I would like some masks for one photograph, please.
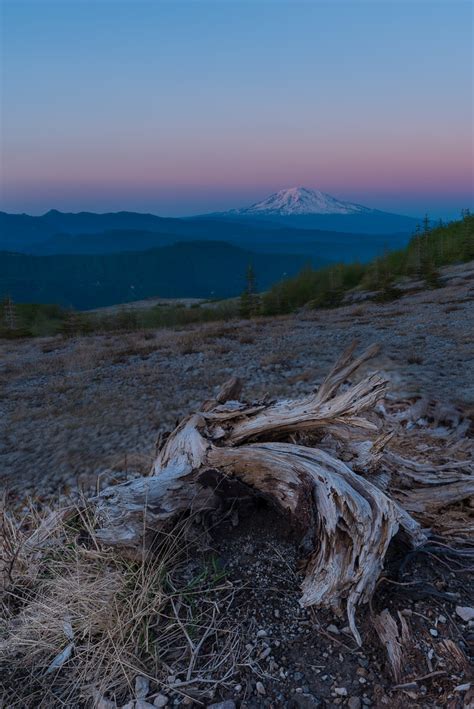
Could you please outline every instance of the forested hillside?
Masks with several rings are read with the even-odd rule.
[[[244,285],[244,274],[249,262],[253,262],[260,288],[265,289],[286,274],[296,273],[304,264],[305,257],[279,254],[255,254],[222,242],[193,241],[137,253],[119,253],[95,255],[76,255],[34,256],[4,252],[0,254],[0,292],[19,302],[54,303],[79,309],[89,309],[156,296],[169,298],[182,297],[222,298],[238,295]]]
[[[405,248],[390,252],[365,264],[358,262],[351,264],[338,264],[317,270],[306,266],[297,276],[284,280],[273,286],[263,298],[262,313],[273,314],[290,312],[296,308],[311,303],[313,307],[331,307],[339,304],[348,290],[358,287],[370,291],[376,291],[378,299],[391,300],[402,294],[396,284],[407,277],[423,279],[428,287],[436,287],[438,283],[437,269],[441,266],[474,259],[474,217],[466,210],[462,219],[446,225],[431,227],[427,218]]]

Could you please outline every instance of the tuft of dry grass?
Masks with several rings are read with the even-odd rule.
[[[55,513],[45,522],[32,521],[31,515],[16,520],[4,511],[1,530],[2,620],[0,624],[0,672],[4,678],[3,705],[10,707],[92,706],[100,696],[120,705],[131,699],[135,677],[142,674],[149,679],[151,695],[161,692],[196,700],[211,698],[218,685],[227,686],[242,653],[237,629],[230,620],[228,611],[235,591],[213,560],[198,561],[190,556],[189,519],[157,538],[153,551],[133,560],[99,544],[94,533],[96,519],[83,503],[64,514]]]

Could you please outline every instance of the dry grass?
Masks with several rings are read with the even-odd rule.
[[[237,630],[229,620],[228,610],[235,590],[221,573],[212,558],[201,562],[190,560],[189,520],[157,539],[154,552],[133,561],[98,543],[94,534],[95,520],[86,506],[71,508],[65,518],[55,517],[48,534],[31,537],[38,525],[29,515],[20,521],[4,514],[1,533],[2,549],[0,568],[3,577],[2,616],[0,627],[0,671],[5,679],[2,706],[19,707],[92,706],[100,696],[123,704],[132,696],[135,677],[140,674],[150,679],[150,694],[166,691],[178,696],[208,701],[218,685],[227,684],[242,652]]]

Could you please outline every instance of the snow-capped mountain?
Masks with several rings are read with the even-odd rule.
[[[356,204],[339,200],[329,194],[299,186],[285,189],[274,193],[262,201],[245,208],[230,210],[227,214],[232,215],[255,216],[293,216],[298,215],[331,214],[348,215],[373,213],[375,210]]]

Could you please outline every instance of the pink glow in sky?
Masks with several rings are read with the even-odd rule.
[[[376,208],[413,214],[428,212],[443,216],[472,205],[473,175],[471,24],[471,2],[363,2],[229,2],[83,2],[79,0],[3,0],[1,209],[37,213],[53,208],[75,211],[126,209],[180,215],[244,206],[282,188],[301,183]]]

